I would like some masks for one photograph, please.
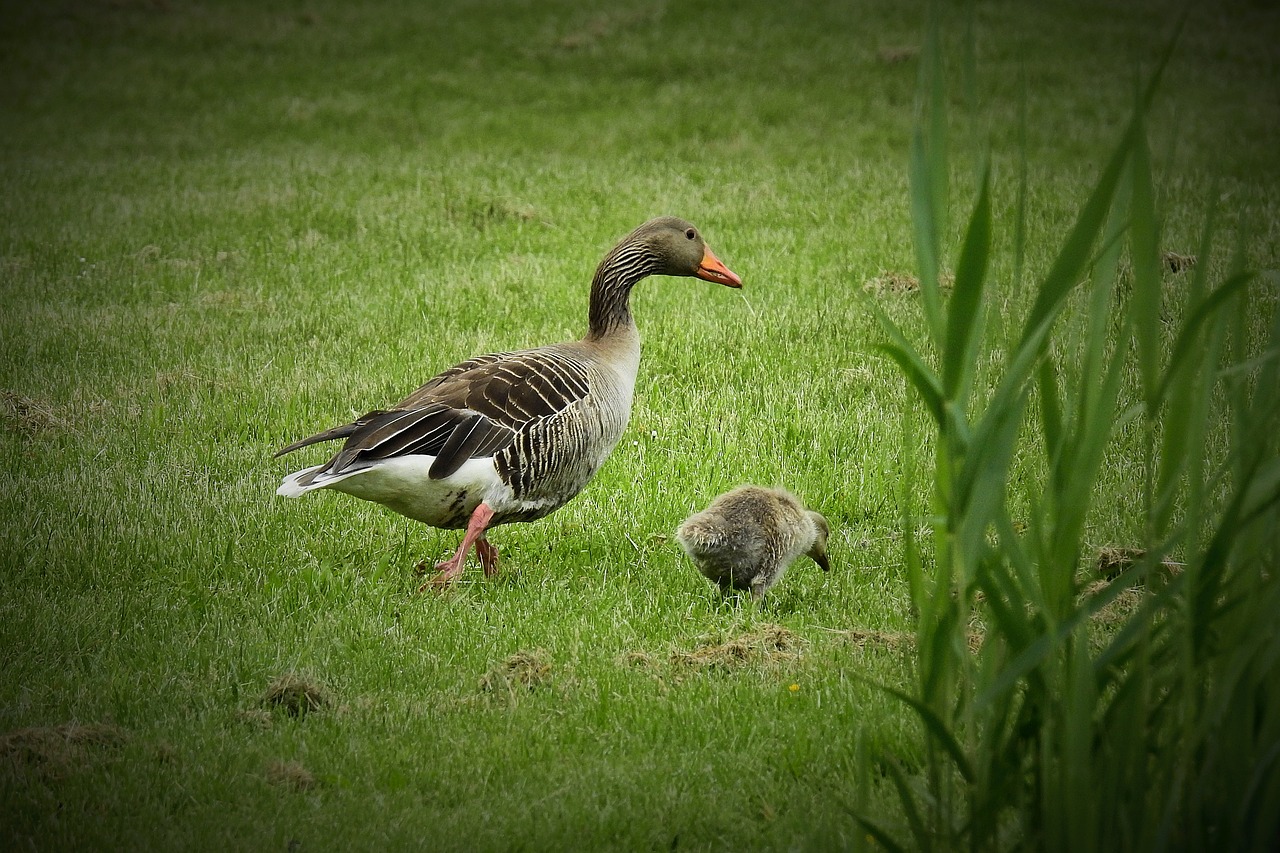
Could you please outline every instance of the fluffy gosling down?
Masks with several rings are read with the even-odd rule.
[[[829,571],[827,548],[829,525],[821,514],[806,509],[799,499],[783,489],[744,485],[718,496],[706,509],[687,518],[676,532],[676,539],[703,575],[718,585],[723,593],[729,594],[734,590],[749,590],[755,601],[760,601],[768,590],[780,580],[789,565],[802,554],[811,558],[825,571]]]

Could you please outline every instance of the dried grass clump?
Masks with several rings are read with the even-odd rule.
[[[909,294],[919,292],[921,286],[918,278],[910,273],[891,271],[882,271],[879,275],[866,280],[863,285],[863,291],[876,295]],[[945,289],[950,288],[954,285],[954,275],[943,271],[939,276],[939,286]]]
[[[620,665],[650,669],[654,669],[660,665],[663,661],[659,658],[647,652],[636,650],[632,650],[621,653],[616,660]]]
[[[877,60],[883,64],[889,65],[898,64],[917,59],[921,50],[918,46],[913,45],[909,46],[883,47],[877,51]]]
[[[1113,581],[1125,571],[1142,560],[1146,553],[1142,548],[1106,547],[1099,550],[1097,561],[1097,573],[1107,581]],[[1184,567],[1183,563],[1165,559],[1147,576],[1147,582],[1165,582],[1181,573]]]
[[[316,711],[331,705],[331,699],[328,692],[322,685],[295,674],[283,674],[273,680],[261,697],[260,704],[268,708],[281,708],[294,717],[300,717],[312,711]]]
[[[297,791],[305,791],[317,787],[318,782],[315,776],[298,761],[275,760],[266,767],[266,775],[268,782],[277,786]]]
[[[1170,272],[1176,274],[1193,268],[1197,262],[1197,258],[1195,255],[1183,254],[1171,251],[1166,251],[1162,253],[1162,263]]]
[[[69,423],[55,413],[51,405],[22,395],[9,390],[0,390],[0,406],[6,427],[26,437],[30,438],[43,433],[70,429]]]
[[[915,646],[915,635],[907,632],[873,630],[869,629],[849,629],[837,631],[840,635],[844,636],[850,644],[862,649],[874,647],[890,650],[897,650]]]
[[[662,11],[660,6],[656,11],[647,9],[628,11],[619,9],[597,15],[580,28],[561,37],[554,44],[559,51],[569,52],[600,47],[603,42],[620,33],[650,24],[661,17]]]
[[[1125,624],[1141,604],[1144,594],[1142,588],[1134,587],[1122,591],[1111,601],[1096,611],[1091,618],[1094,624],[1107,628],[1119,628]],[[1110,584],[1110,580],[1098,580],[1086,586],[1081,595],[1086,600],[1098,594]]]
[[[703,639],[692,651],[673,651],[670,658],[672,664],[701,669],[731,669],[750,665],[769,664],[794,661],[803,651],[804,641],[794,633],[779,625],[767,624],[755,630],[724,642]]]
[[[545,653],[540,651],[518,651],[507,658],[480,678],[479,690],[489,693],[504,691],[509,694],[520,692],[531,692],[549,683],[551,670],[550,664],[545,660]]]
[[[36,774],[48,780],[63,779],[85,764],[94,754],[119,748],[129,738],[124,730],[112,724],[94,723],[89,724],[69,723],[57,726],[23,728],[0,735],[0,759],[7,769],[22,774]]]

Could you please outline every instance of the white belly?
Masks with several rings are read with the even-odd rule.
[[[305,486],[297,486],[297,478],[315,469],[300,471],[287,477],[276,493],[294,498],[317,489],[326,488],[381,504],[402,515],[435,527],[450,529],[462,529],[477,505],[484,502],[497,509],[510,502],[510,491],[498,477],[491,458],[467,460],[455,473],[444,479],[432,480],[428,473],[435,457],[424,455],[409,455],[380,461],[367,467],[333,476],[320,476]]]

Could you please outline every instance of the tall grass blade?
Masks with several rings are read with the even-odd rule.
[[[942,360],[943,394],[963,410],[973,376],[974,354],[978,338],[979,313],[988,269],[991,236],[990,169],[986,166],[982,173],[978,198],[969,225],[956,269],[955,282],[949,304],[946,328],[946,344]]]
[[[1037,373],[1037,393],[1039,421],[1043,438],[1045,454],[1051,465],[1055,465],[1055,461],[1061,458],[1065,433],[1063,407],[1059,382],[1059,365],[1049,356],[1040,361]]]
[[[892,853],[906,853],[906,848],[899,844],[895,838],[878,824],[864,815],[854,813],[853,817],[862,828],[868,834],[881,846]]]
[[[985,550],[987,530],[1004,506],[1008,472],[1017,448],[1017,441],[1029,392],[1023,389],[1015,398],[1000,401],[1002,408],[989,408],[968,446],[968,451],[955,486],[954,510],[962,515],[953,523],[957,530],[957,542],[975,562]]]
[[[916,796],[899,763],[891,759],[885,763],[886,770],[898,794],[908,826],[915,839],[917,850],[927,851],[933,849],[934,836],[926,827],[925,822],[916,803]]]
[[[940,427],[945,427],[948,417],[941,388],[936,376],[915,350],[901,337],[900,333],[896,333],[898,339],[891,343],[877,345],[876,349],[885,354],[898,364],[922,398],[928,411]],[[896,328],[889,332],[891,337],[895,336]]]
[[[1133,326],[1136,339],[1136,350],[1142,389],[1151,417],[1155,417],[1156,409],[1153,405],[1161,367],[1160,337],[1161,325],[1157,320],[1161,315],[1162,289],[1159,250],[1159,227],[1154,210],[1154,193],[1151,181],[1149,156],[1141,111],[1134,118],[1134,134],[1131,152],[1133,160],[1132,179],[1132,194],[1131,255],[1134,281],[1130,314],[1140,319]]]
[[[936,346],[940,348],[943,338],[943,325],[939,278],[939,233],[941,226],[937,216],[937,203],[933,195],[937,191],[930,179],[929,153],[922,133],[918,132],[912,138],[910,161],[910,194],[915,248],[923,306],[930,335]]]
[[[940,594],[937,601],[930,610],[922,610],[922,624],[918,634],[922,677],[920,686],[922,701],[933,707],[943,708],[949,707],[955,685],[953,676],[956,671],[951,661],[955,656],[953,631],[959,620],[958,609],[947,594],[950,585],[939,579],[935,592]]]
[[[1019,68],[1017,141],[1018,161],[1013,246],[1014,253],[1013,266],[1013,285],[1011,294],[1015,299],[1021,296],[1024,284],[1026,256],[1029,181],[1027,129],[1027,75],[1025,66],[1021,64]]]
[[[1076,286],[1089,262],[1092,246],[1095,242],[1111,205],[1122,173],[1129,158],[1137,128],[1136,122],[1131,122],[1126,130],[1121,143],[1112,155],[1042,283],[1032,308],[1024,324],[1020,348],[1037,346],[1047,333],[1047,325],[1070,290]]]
[[[1248,526],[1259,520],[1261,516],[1275,509],[1280,502],[1280,459],[1273,459],[1262,464],[1248,484],[1245,495],[1240,521],[1242,526]]]
[[[910,399],[903,402],[902,431],[902,454],[903,476],[898,487],[901,493],[899,499],[903,536],[904,557],[910,594],[912,602],[920,602],[928,600],[924,586],[924,573],[919,545],[916,540],[916,530],[919,520],[915,494],[911,486],[917,481],[918,467],[916,439],[917,431],[915,409]]]
[[[1188,369],[1200,343],[1200,333],[1203,326],[1219,311],[1228,306],[1230,300],[1243,291],[1256,277],[1256,273],[1245,271],[1230,276],[1207,297],[1194,306],[1177,333],[1170,357],[1152,396],[1152,406],[1159,411],[1167,397],[1174,382]]]
[[[959,772],[966,781],[972,782],[974,778],[973,768],[958,741],[947,725],[935,711],[919,699],[893,687],[883,686],[884,690],[907,704],[917,712],[927,731],[951,758]]]
[[[931,338],[937,350],[941,351],[944,341],[943,317],[939,280],[941,235],[946,233],[948,173],[945,80],[942,64],[940,6],[930,5],[920,68],[920,91],[928,94],[921,108],[926,113],[922,126],[928,130],[917,130],[912,139],[910,159],[910,198],[922,300]]]

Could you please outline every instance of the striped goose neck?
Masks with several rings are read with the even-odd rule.
[[[590,296],[588,340],[598,340],[618,330],[634,326],[629,307],[629,297],[632,287],[642,279],[654,273],[659,265],[659,258],[648,246],[635,242],[624,242],[609,252],[598,267],[594,277]]]

